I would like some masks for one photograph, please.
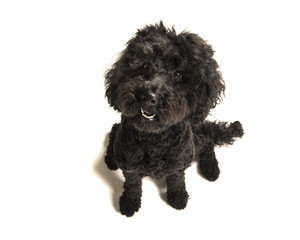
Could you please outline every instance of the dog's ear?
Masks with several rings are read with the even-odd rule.
[[[218,68],[219,68],[217,63],[215,59],[213,58],[214,52],[211,46],[204,41],[201,37],[196,34],[184,32],[182,34],[184,38],[187,47],[186,47],[189,60],[191,63],[189,71],[190,73],[191,71],[194,84],[193,83],[194,88],[193,92],[197,95],[198,101],[194,101],[192,108],[192,118],[195,118],[195,121],[204,120],[208,114],[210,109],[214,108],[221,100],[224,92],[225,88],[221,73]]]
[[[122,81],[122,77],[121,72],[123,68],[122,63],[119,58],[112,66],[112,67],[105,72],[105,84],[106,90],[105,95],[107,98],[108,102],[112,108],[113,107],[115,110],[119,111],[117,104],[118,89],[120,86]]]

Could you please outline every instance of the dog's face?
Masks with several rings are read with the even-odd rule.
[[[127,118],[132,125],[140,131],[151,132],[160,132],[182,121],[186,120],[195,123],[204,121],[210,109],[216,105],[224,88],[223,82],[216,61],[212,58],[213,54],[213,50],[198,35],[185,32],[177,35],[174,29],[170,30],[165,28],[161,21],[160,25],[148,26],[138,32],[135,37],[129,41],[126,48],[121,55],[119,59],[106,73],[106,95],[111,106],[122,113],[122,118]]]

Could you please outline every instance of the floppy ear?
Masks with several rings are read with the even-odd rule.
[[[122,76],[121,74],[123,67],[121,62],[120,59],[114,63],[111,68],[106,71],[105,74],[105,84],[106,90],[105,95],[107,98],[108,102],[112,108],[113,107],[115,110],[119,111],[117,104],[116,105],[118,93],[118,88],[120,87],[122,80]]]
[[[194,85],[196,90],[193,90],[197,101],[195,99],[192,107],[192,111],[191,118],[198,122],[199,120],[204,121],[208,114],[210,109],[214,108],[220,101],[222,98],[221,96],[225,90],[225,86],[220,72],[218,69],[218,65],[215,59],[213,58],[214,52],[211,46],[206,43],[201,37],[196,34],[190,33],[183,33],[187,45],[189,62],[191,63],[190,70],[189,70],[192,74]]]

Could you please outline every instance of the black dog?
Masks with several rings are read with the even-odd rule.
[[[126,48],[113,66],[105,73],[106,94],[109,103],[113,108],[121,113],[121,122],[113,126],[111,133],[105,161],[109,169],[114,170],[120,168],[123,172],[125,179],[123,194],[120,198],[120,212],[127,216],[131,216],[140,209],[142,190],[142,177],[147,176],[155,178],[166,177],[167,187],[167,202],[176,209],[184,209],[187,203],[188,195],[185,185],[185,169],[190,166],[193,160],[197,160],[200,174],[209,181],[217,180],[220,172],[214,150],[215,145],[232,144],[236,137],[240,137],[244,134],[242,126],[238,121],[233,123],[220,123],[205,121],[210,111],[221,100],[221,96],[225,88],[217,63],[213,57],[214,53],[210,45],[197,35],[187,32],[176,34],[175,29],[166,29],[161,21],[159,24],[148,26],[137,32],[136,36],[129,41]]]

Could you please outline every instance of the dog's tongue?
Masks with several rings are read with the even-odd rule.
[[[151,110],[143,109],[144,113],[149,116],[153,115],[153,112],[149,111]]]

